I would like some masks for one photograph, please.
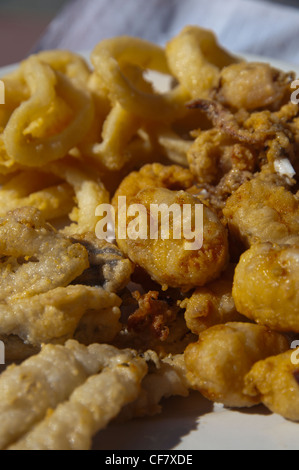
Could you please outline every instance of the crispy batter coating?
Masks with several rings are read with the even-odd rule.
[[[298,350],[291,350],[274,357],[270,357],[265,360],[257,362],[245,378],[245,387],[244,392],[252,397],[256,397],[261,401],[272,411],[281,415],[287,419],[294,421],[299,421],[299,378],[298,355]]]
[[[33,208],[22,208],[10,213],[0,220],[0,280],[1,288],[0,301],[4,302],[19,298],[23,298],[45,292],[58,287],[66,286],[82,273],[89,266],[87,250],[81,245],[73,243],[68,239],[56,233],[52,227],[44,222],[40,212]]]
[[[279,177],[277,181],[260,176],[250,181],[245,183],[228,199],[223,212],[228,221],[228,225],[231,233],[248,247],[254,243],[259,242],[286,243],[293,243],[298,241],[299,225],[299,199],[283,186]]]
[[[185,314],[185,318],[187,326],[194,334],[198,334],[211,327],[218,324],[224,324],[228,322],[238,322],[245,321],[245,317],[239,314],[236,309],[232,294],[233,279],[235,266],[231,264],[218,280],[210,283],[206,287],[197,288],[190,298],[185,299],[180,305],[180,307],[186,309]]]
[[[274,245],[270,243],[263,243],[261,244],[254,244],[248,251],[243,254],[235,272],[233,291],[233,297],[238,311],[247,317],[263,325],[266,325],[274,330],[299,332],[299,280],[298,276],[299,270],[299,246],[278,245]]]
[[[252,397],[244,394],[244,378],[254,364],[258,361],[287,350],[289,346],[287,340],[281,335],[271,331],[267,327],[245,323],[228,323],[224,325],[219,325],[212,327],[200,334],[198,342],[188,346],[185,352],[185,360],[188,371],[187,377],[194,388],[198,390],[207,398],[215,402],[219,402],[229,407],[250,407],[260,402],[259,397]]]
[[[89,314],[97,327],[99,342],[106,340],[108,336],[111,340],[118,333],[120,326],[119,322],[120,314],[119,306],[122,301],[116,295],[105,291],[101,288],[78,285],[57,288],[44,293],[26,298],[16,299],[12,302],[6,303],[0,303],[0,335],[17,335],[24,341],[34,346],[39,346],[44,343],[63,343],[72,337],[83,315],[92,310]],[[109,315],[105,314],[109,308]]]
[[[237,64],[233,64],[223,68],[220,74],[219,88],[217,89],[216,96],[217,100],[226,106],[238,109],[254,110],[264,108],[271,109],[272,106],[275,109],[279,108],[283,102],[290,98],[290,84],[295,78],[294,73],[285,73],[279,70],[272,68],[269,64],[250,62],[242,62]]]
[[[178,287],[186,290],[203,285],[217,278],[226,266],[228,254],[228,244],[226,230],[217,217],[211,210],[203,205],[203,244],[201,248],[188,249],[188,242],[180,228],[180,239],[174,239],[174,227],[178,220],[175,216],[169,225],[169,239],[162,240],[161,235],[161,228],[165,228],[164,222],[158,221],[158,239],[151,238],[149,231],[146,239],[135,239],[128,238],[124,240],[117,238],[118,244],[124,253],[135,263],[145,269],[154,280],[163,286]],[[185,192],[176,192],[161,188],[150,188],[139,192],[137,196],[131,200],[131,204],[139,204],[146,208],[148,215],[148,228],[151,223],[150,208],[152,203],[159,206],[163,203],[167,209],[174,203],[180,208],[189,205],[190,209],[192,226],[195,226],[195,206],[201,204],[200,200]],[[130,223],[128,219],[128,228]]]
[[[82,385],[78,384],[68,400],[58,405],[55,410],[48,412],[43,421],[35,426],[22,438],[9,448],[12,450],[90,450],[92,441],[92,436],[101,429],[105,428],[108,423],[117,416],[123,407],[136,399],[140,391],[140,384],[147,372],[146,362],[141,358],[137,356],[135,352],[130,350],[120,351],[110,347],[114,352],[114,357],[106,361],[106,366],[101,373],[88,378]],[[103,346],[94,345],[101,353]]]
[[[81,284],[93,286],[102,286],[106,291],[118,293],[130,282],[130,277],[133,272],[134,267],[130,260],[125,257],[118,247],[104,240],[98,239],[95,234],[89,232],[82,235],[72,237],[73,242],[82,244],[86,249],[88,251],[90,267],[78,278],[73,281],[74,284]]]

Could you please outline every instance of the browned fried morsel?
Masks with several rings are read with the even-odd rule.
[[[168,324],[173,322],[176,318],[179,311],[180,311],[180,307],[176,305],[176,302],[170,298],[163,300],[164,299],[159,300],[159,292],[151,291],[142,296],[137,291],[134,295],[140,307],[128,318],[128,330],[134,332],[143,334],[149,333],[163,341],[165,341],[169,335],[169,329]]]

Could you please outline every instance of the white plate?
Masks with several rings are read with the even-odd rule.
[[[94,449],[101,450],[240,450],[299,450],[299,425],[285,420],[281,417],[270,412],[264,406],[259,406],[246,410],[228,410],[219,405],[215,405],[202,397],[199,393],[192,392],[190,397],[186,398],[175,397],[164,401],[162,414],[150,418],[144,418],[121,424],[111,424],[106,430],[99,433],[94,440]],[[299,77],[299,67],[279,61],[250,55],[243,55],[248,60],[270,62],[273,66],[286,71],[294,70]],[[13,65],[0,69],[0,77],[13,70],[17,66]],[[89,54],[84,53],[83,55],[88,58]]]

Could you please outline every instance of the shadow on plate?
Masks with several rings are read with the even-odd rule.
[[[95,436],[93,444],[93,450],[169,450],[177,447],[185,436],[191,432],[196,430],[201,417],[213,411],[213,404],[196,392],[192,392],[188,398],[174,397],[164,401],[162,413],[153,417],[142,418],[123,423],[112,423],[106,430],[102,431]]]

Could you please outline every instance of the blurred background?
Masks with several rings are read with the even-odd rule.
[[[66,4],[68,0],[0,0],[0,66],[15,62],[25,57],[45,30],[47,26],[56,15],[62,7]]]
[[[16,62],[22,59],[31,51],[44,47],[44,43],[40,41],[46,31],[49,24],[59,13],[62,8],[68,3],[80,2],[79,0],[0,0],[0,66]],[[256,2],[265,1],[274,4],[280,4],[286,6],[299,7],[299,0],[253,0]],[[99,5],[102,1],[104,7],[104,0],[91,0]],[[124,10],[126,7],[126,0],[123,0]],[[84,0],[80,1],[84,9]],[[51,45],[56,46],[52,39]],[[137,5],[140,0],[135,0]],[[64,24],[64,31],[68,31],[67,30]],[[227,3],[223,1],[223,6]],[[152,0],[148,0],[150,4]],[[109,2],[105,3],[109,6]],[[86,31],[88,35],[88,27]]]

